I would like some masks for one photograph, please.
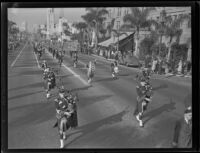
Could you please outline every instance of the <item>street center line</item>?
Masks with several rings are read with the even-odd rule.
[[[87,81],[86,82],[83,78],[79,77],[81,76],[79,75],[72,70],[64,64],[62,63],[63,66],[76,77],[85,85],[89,85]],[[50,57],[52,55],[48,52],[47,52]]]
[[[89,85],[85,80],[80,77],[81,76],[77,74],[72,70],[64,64],[62,65],[69,71],[83,83],[86,85]]]
[[[40,68],[40,66],[36,55],[34,51],[34,53],[38,66],[39,70]]]
[[[13,67],[19,57],[26,46],[27,45],[27,41],[26,43],[16,58],[11,65],[11,67]]]

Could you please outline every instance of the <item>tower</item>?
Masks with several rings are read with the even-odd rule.
[[[50,39],[50,35],[52,35],[54,31],[54,9],[52,8],[48,8],[47,11],[47,39]]]

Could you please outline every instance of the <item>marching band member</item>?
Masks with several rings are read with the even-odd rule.
[[[111,67],[112,77],[116,79],[117,79],[117,75],[119,71],[118,66],[116,61],[113,63],[111,63]]]
[[[41,67],[42,67],[43,71],[44,70],[47,68],[47,64],[46,60],[44,60]]]
[[[46,95],[48,99],[50,96],[50,90],[54,88],[56,86],[56,82],[55,75],[53,71],[49,71],[47,81],[47,95]]]
[[[56,115],[57,121],[54,127],[58,126],[59,131],[60,135],[60,148],[63,148],[64,146],[64,139],[66,139],[66,130],[70,128],[71,127],[76,127],[77,125],[77,113],[76,109],[75,98],[73,98],[72,94],[68,92],[70,94],[66,96],[64,86],[62,86],[59,90],[59,94],[58,98],[55,99]],[[74,117],[76,117],[76,123],[74,123]]]
[[[77,67],[78,60],[78,56],[77,53],[75,53],[73,59],[74,67]]]
[[[60,136],[60,148],[63,148],[64,146],[64,139],[66,138],[66,134],[65,132],[68,128],[67,120],[66,119],[64,120],[60,120],[64,117],[67,117],[64,115],[70,116],[70,113],[67,112],[68,104],[68,102],[66,98],[65,97],[65,91],[63,85],[59,90],[59,94],[58,98],[55,99],[54,102],[55,100],[56,114],[57,121],[56,124],[55,123],[54,127],[58,126],[58,128]],[[65,123],[61,124],[61,121]],[[61,128],[60,125],[63,125]]]
[[[88,72],[87,73],[88,79],[88,83],[91,83],[92,79],[94,76],[95,70],[95,66],[93,62],[91,61],[90,61],[87,67],[88,67]]]
[[[145,126],[143,124],[142,118],[143,114],[147,109],[148,104],[150,103],[152,98],[153,93],[152,89],[153,90],[151,85],[150,85],[149,81],[147,81],[144,77],[140,77],[139,80],[139,84],[140,85],[136,86],[137,95],[138,93],[137,100],[137,107],[135,112],[136,118],[139,122],[140,127],[141,127]]]

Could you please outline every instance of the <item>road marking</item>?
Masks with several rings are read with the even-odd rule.
[[[86,85],[89,85],[88,82],[81,78],[80,75],[77,74],[72,70],[64,64],[62,65],[69,71],[83,83]]]
[[[38,66],[39,70],[40,68],[40,66],[36,55],[34,51],[34,53]]]
[[[26,46],[28,44],[26,43],[16,58],[11,65],[11,67],[13,67],[19,57]]]
[[[72,70],[64,64],[62,63],[63,66],[76,77],[84,84],[87,85],[89,85],[87,81],[86,82],[83,78],[79,77],[81,76],[79,75]],[[48,51],[47,53],[51,56],[51,55]]]

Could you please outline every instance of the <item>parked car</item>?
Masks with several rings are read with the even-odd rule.
[[[132,67],[140,67],[141,65],[141,64],[138,59],[134,56],[130,55],[126,55],[123,61],[123,65],[129,66]]]

